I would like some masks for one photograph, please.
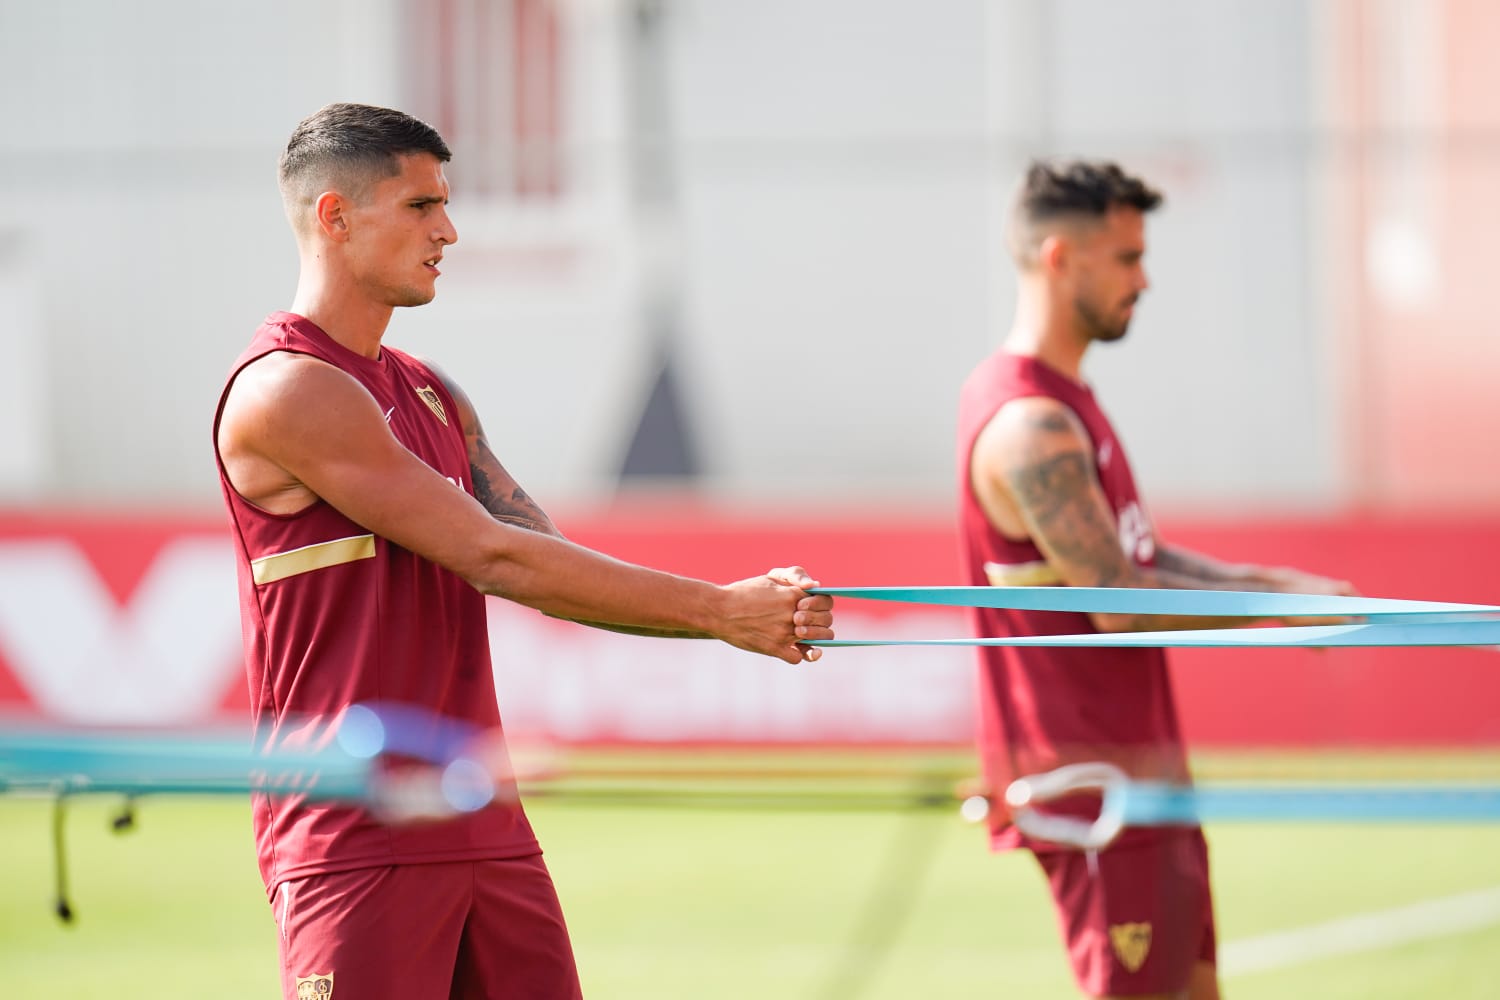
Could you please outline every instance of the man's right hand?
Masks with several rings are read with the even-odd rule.
[[[833,600],[831,596],[805,592],[819,585],[803,568],[795,567],[773,569],[765,575],[732,583],[723,588],[727,599],[722,626],[715,630],[716,637],[741,649],[772,656],[792,664],[819,659],[822,649],[804,644],[806,640],[833,639]]]

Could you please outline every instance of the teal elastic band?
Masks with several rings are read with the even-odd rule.
[[[1176,631],[930,639],[852,639],[804,640],[805,645],[829,647],[889,646],[1075,647],[1142,647],[1165,648],[1200,647],[1373,647],[1414,646],[1419,647],[1500,646],[1500,620],[1470,620],[1420,624],[1385,624],[1189,630]]]
[[[1121,818],[1124,826],[1190,824],[1202,821],[1224,821],[1481,822],[1500,820],[1500,788],[1493,784],[1454,784],[1450,783],[1342,785],[1214,786],[1191,788],[1148,782],[1130,782],[1119,789]]]
[[[466,746],[480,734],[474,724],[446,718],[416,707],[385,703],[351,705],[320,748],[272,747],[269,738],[186,732],[165,734],[24,728],[0,733],[0,791],[33,791],[54,794],[110,793],[127,794],[293,793],[320,800],[376,802],[389,791],[381,781],[375,759],[391,755],[417,759],[443,769],[459,762]],[[445,772],[444,796],[451,788],[464,792]],[[470,811],[465,801],[454,804],[459,811]]]
[[[0,734],[0,791],[33,791],[68,794],[91,793],[148,794],[166,793],[201,794],[264,791],[298,792],[315,798],[353,800],[368,794],[372,770],[371,760],[350,755],[336,746],[314,751],[279,751],[270,757],[250,746],[250,740],[201,735],[145,736],[36,730]]]
[[[833,596],[912,604],[980,608],[1093,613],[1263,617],[1354,616],[1378,621],[1390,615],[1500,615],[1499,606],[1392,599],[1261,592],[1138,588],[937,586],[933,587],[820,587],[808,591]]]
[[[817,588],[809,592],[834,596],[923,605],[1061,612],[1262,618],[1299,617],[1358,617],[1364,623],[1278,627],[937,639],[848,639],[812,640],[805,644],[824,647],[888,646],[1083,647],[1293,647],[1500,646],[1500,606],[1373,598],[1255,592],[1129,588],[1012,587],[863,587]]]
[[[1004,802],[1016,827],[1033,838],[1085,849],[1102,849],[1129,826],[1188,825],[1224,820],[1447,822],[1492,822],[1500,819],[1500,788],[1494,782],[1294,784],[1237,783],[1195,787],[1151,781],[1134,781],[1115,764],[1098,761],[1071,764],[1013,780],[1005,791]],[[1102,795],[1097,815],[1093,819],[1058,813],[1045,807],[1048,803],[1083,792]],[[987,800],[968,817],[981,819],[990,812]]]

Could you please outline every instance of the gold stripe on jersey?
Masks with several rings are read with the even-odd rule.
[[[262,557],[251,562],[253,578],[257,585],[266,584],[307,572],[374,557],[376,553],[373,533],[326,541]]]
[[[985,562],[984,567],[987,579],[991,586],[1059,586],[1063,581],[1055,569],[1043,560],[1019,564],[1003,564],[992,562]]]

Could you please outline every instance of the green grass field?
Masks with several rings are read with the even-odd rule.
[[[568,916],[587,996],[618,999],[678,997],[896,1000],[913,997],[1001,996],[1043,999],[1074,997],[1041,878],[1027,855],[990,855],[979,830],[960,821],[954,807],[894,808],[925,795],[944,774],[963,768],[963,756],[906,758],[902,773],[889,773],[878,757],[815,761],[818,768],[867,768],[872,774],[811,778],[785,774],[787,758],[726,756],[742,778],[714,773],[721,763],[697,754],[667,758],[618,755],[593,759],[594,778],[570,780],[528,802]],[[276,997],[275,927],[255,870],[246,804],[234,798],[144,800],[133,832],[110,831],[117,802],[80,797],[67,812],[69,879],[77,923],[63,927],[52,914],[53,872],[49,804],[34,799],[0,798],[0,995],[140,1000],[188,992],[230,1000]],[[1493,826],[1256,824],[1210,826],[1227,997],[1234,998],[1490,998],[1500,994],[1500,914],[1492,911],[1446,931],[1236,975],[1228,956],[1246,939],[1473,891],[1500,889],[1500,830]],[[1301,757],[1211,760],[1199,773],[1305,770]],[[1447,771],[1495,773],[1496,758],[1444,758]],[[1411,761],[1407,774],[1431,771],[1431,759]]]

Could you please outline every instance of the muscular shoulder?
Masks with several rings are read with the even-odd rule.
[[[1025,396],[1008,401],[999,408],[981,431],[975,447],[976,456],[1003,468],[1027,464],[1043,458],[1067,452],[1088,451],[1090,446],[1087,431],[1078,417],[1065,403],[1047,396]]]
[[[291,436],[331,432],[333,424],[349,417],[379,411],[372,396],[354,377],[324,360],[305,354],[278,350],[258,358],[239,371],[227,391],[220,424],[219,445],[227,456],[243,450],[263,452],[285,442]]]
[[[227,402],[240,410],[287,405],[305,405],[332,393],[334,398],[352,391],[368,395],[356,379],[330,363],[311,355],[288,351],[274,351],[249,363],[237,373],[227,393]]]
[[[287,387],[302,379],[320,377],[318,373],[339,371],[335,366],[313,355],[287,350],[280,350],[267,353],[245,365],[234,377],[231,390],[243,393],[271,390]]]
[[[240,370],[226,396],[216,443],[230,483],[242,497],[276,514],[299,511],[321,496],[332,501],[312,483],[343,462],[352,462],[394,442],[375,399],[353,376],[318,358],[290,352],[277,352],[261,357]]]

